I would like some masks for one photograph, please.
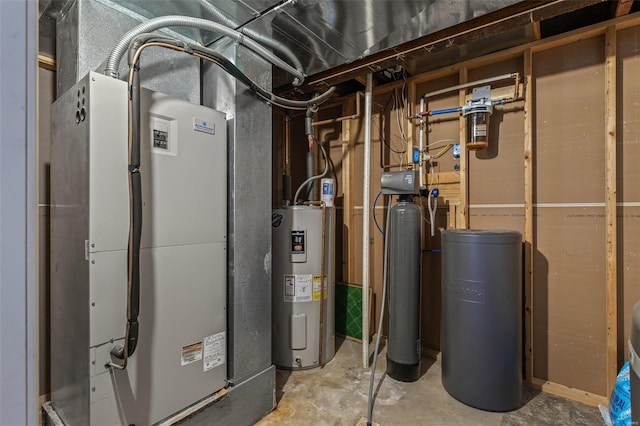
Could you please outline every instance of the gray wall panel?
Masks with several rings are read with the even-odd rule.
[[[256,99],[244,86],[228,76],[216,66],[206,63],[203,68],[203,104],[227,113],[229,151],[228,155],[229,163],[229,294],[229,375],[231,381],[238,383],[271,365],[271,158],[272,111],[270,106]],[[271,66],[243,48],[231,45],[222,48],[227,56],[235,58],[236,64],[254,80],[270,90]]]
[[[54,105],[52,119],[52,133],[53,141],[51,155],[51,294],[51,341],[55,342],[51,348],[51,396],[53,404],[66,421],[72,424],[89,424],[89,309],[89,268],[85,250],[85,240],[89,239],[89,141],[89,123],[92,117],[75,124],[77,92],[67,91]],[[86,104],[90,103],[91,90],[85,90]],[[89,86],[87,77],[81,81],[85,88]]]
[[[35,1],[0,1],[0,51],[3,57],[0,63],[0,205],[0,425],[36,424],[37,384],[36,373],[36,291],[35,236],[36,138],[37,134],[36,107],[37,66],[36,59],[37,33],[37,5]]]

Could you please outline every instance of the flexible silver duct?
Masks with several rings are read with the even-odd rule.
[[[304,74],[250,38],[239,32],[217,23],[203,19],[176,15],[170,15],[151,19],[135,27],[123,35],[112,50],[108,58],[104,73],[118,79],[118,71],[120,62],[125,53],[131,41],[138,35],[151,32],[165,27],[180,26],[192,27],[217,33],[230,38],[252,50],[274,65],[295,76],[294,84],[300,85],[304,79]]]
[[[238,31],[260,43],[271,48],[280,53],[287,58],[300,73],[303,73],[303,66],[295,54],[285,45],[269,37],[247,28],[240,28]],[[224,25],[234,29],[238,28],[240,24],[228,16],[214,5],[207,0],[199,0],[200,4],[219,21]],[[296,80],[293,84],[297,85],[301,84],[301,81]]]

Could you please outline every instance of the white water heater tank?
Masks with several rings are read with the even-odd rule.
[[[335,353],[335,285],[334,274],[335,214],[334,208],[317,206],[295,205],[274,210],[272,219],[273,233],[272,249],[273,255],[272,285],[273,289],[273,311],[272,315],[273,339],[273,363],[280,367],[294,369],[313,368],[324,364],[332,359]]]

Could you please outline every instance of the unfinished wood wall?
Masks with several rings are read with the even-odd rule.
[[[534,132],[534,233],[533,362],[533,376],[601,395],[607,394],[605,361],[606,353],[605,305],[606,279],[604,188],[605,127],[604,38],[599,36],[533,54],[533,76],[535,109]]]
[[[371,201],[379,191],[381,134],[396,147],[402,147],[395,111],[388,101],[392,92],[406,84],[408,108],[415,114],[421,94],[469,81],[512,72],[520,73],[522,84],[518,93],[526,98],[497,108],[491,117],[489,149],[469,152],[456,162],[449,153],[438,160],[429,179],[446,190],[436,217],[437,228],[465,227],[486,229],[509,228],[524,234],[525,377],[529,383],[544,390],[593,404],[605,401],[611,391],[617,370],[626,358],[631,309],[640,296],[640,156],[640,19],[634,15],[417,76],[374,89],[374,123],[373,127]],[[362,199],[363,128],[361,118],[341,122],[332,128],[331,156],[338,170],[340,184],[341,242],[342,281],[361,284]],[[428,250],[440,248],[440,230],[431,238],[425,222],[423,247],[422,344],[429,352],[440,350],[440,254]],[[463,120],[455,116],[429,117],[427,144],[451,138],[458,142],[464,130]],[[383,240],[371,220],[371,285],[376,296],[375,319],[380,312]],[[456,106],[471,90],[447,93],[428,100],[427,110]],[[341,110],[332,109],[333,116],[355,113],[355,96],[344,99]],[[417,129],[406,120],[402,124],[410,146],[418,141]],[[506,93],[514,88],[513,81],[492,83],[492,89]],[[399,163],[397,154],[383,152],[384,164]],[[386,212],[380,199],[375,214],[382,224]],[[457,162],[462,168],[458,174],[452,171]]]

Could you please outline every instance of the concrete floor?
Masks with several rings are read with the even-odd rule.
[[[519,410],[507,413],[495,413],[478,410],[458,402],[445,391],[441,383],[441,368],[439,362],[429,359],[422,359],[423,376],[415,383],[400,383],[385,375],[375,400],[373,420],[382,426],[403,425],[597,425],[604,424],[597,408],[525,388],[523,398],[523,405]],[[277,370],[276,397],[278,401],[278,408],[258,422],[258,426],[304,425],[336,425],[355,426],[360,418],[366,415],[368,390],[370,373],[361,368],[361,347],[359,343],[341,339],[336,342],[337,352],[335,358],[322,369],[299,371]],[[378,360],[376,374],[376,385],[386,369],[386,358],[384,350]]]

